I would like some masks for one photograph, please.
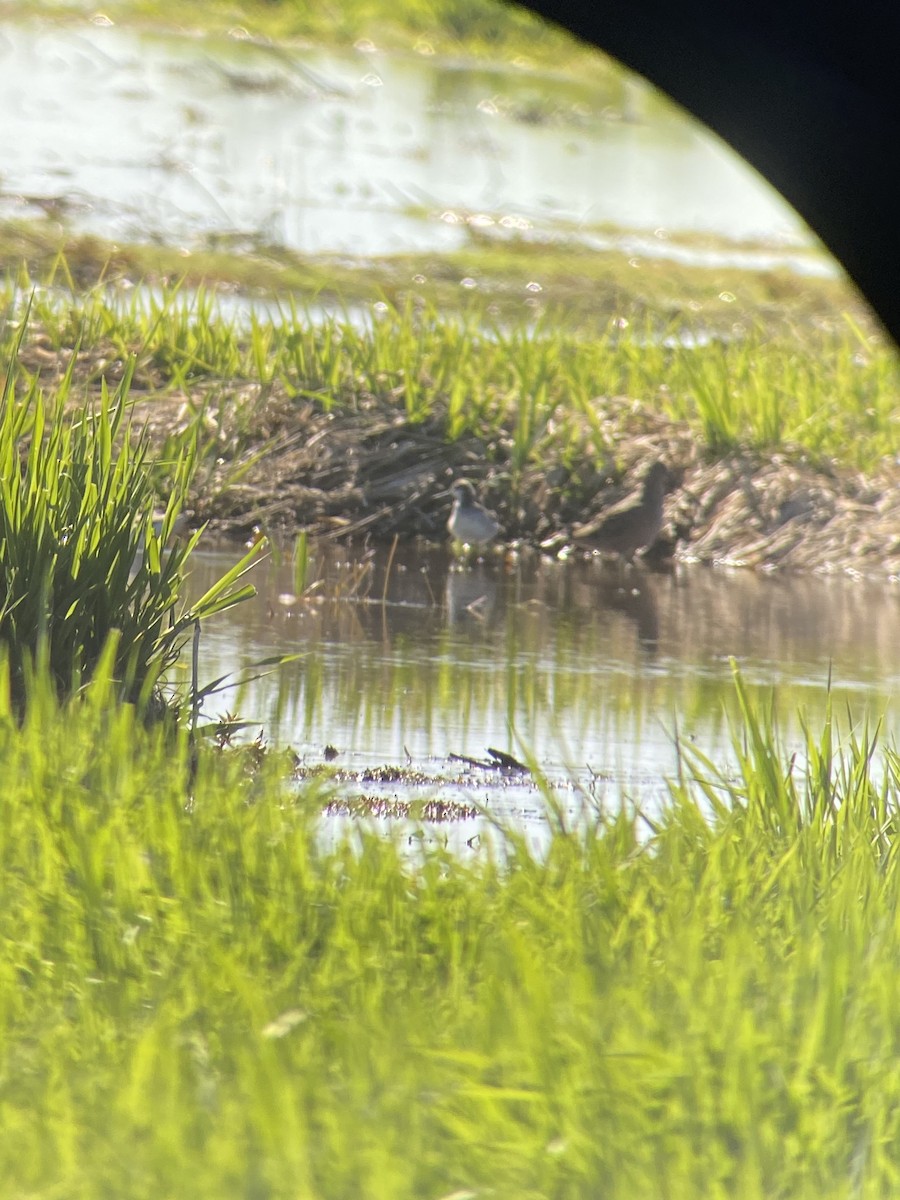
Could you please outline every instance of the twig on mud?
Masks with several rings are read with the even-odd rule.
[[[490,747],[486,750],[490,758],[482,760],[454,753],[448,755],[448,761],[459,762],[483,770],[497,770],[520,773],[530,773],[529,768],[514,757],[502,751]]]
[[[399,535],[395,533],[393,539],[385,570],[384,582],[382,596],[382,603],[386,603],[391,570],[399,539]]]

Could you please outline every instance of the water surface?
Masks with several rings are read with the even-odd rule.
[[[501,236],[583,236],[593,248],[711,263],[730,260],[762,269],[786,261],[797,270],[834,271],[792,209],[731,150],[638,78],[609,70],[599,58],[596,79],[569,80],[508,68],[471,67],[416,54],[382,54],[375,50],[278,49],[238,39],[163,36],[117,28],[98,19],[93,23],[6,22],[0,25],[0,212],[61,212],[74,227],[108,237],[194,247],[226,235],[307,252],[361,256],[464,246],[473,225]],[[671,241],[672,231],[765,243],[762,249],[715,250]]]
[[[390,563],[385,552],[363,554],[332,545],[316,550],[312,593],[297,600],[289,562],[263,564],[257,599],[207,623],[202,636],[202,682],[275,654],[298,654],[298,660],[238,691],[231,688],[206,706],[208,717],[236,711],[275,744],[291,744],[307,766],[326,761],[326,746],[338,750],[337,765],[358,770],[391,763],[439,774],[456,771],[451,754],[483,759],[488,746],[534,759],[552,781],[572,781],[616,803],[625,796],[654,808],[667,793],[666,781],[677,771],[676,732],[725,767],[731,761],[729,717],[735,714],[731,661],[736,660],[752,694],[775,705],[788,751],[802,750],[801,709],[816,729],[824,714],[830,674],[836,711],[847,731],[846,705],[855,719],[885,715],[890,735],[900,677],[900,647],[895,636],[900,590],[840,577],[790,577],[682,565],[664,574],[594,561],[562,563],[531,556],[519,561],[498,557],[460,567],[443,549],[400,547]],[[192,586],[205,588],[230,557],[221,553],[201,555]],[[503,783],[494,776],[499,802],[511,804]]]

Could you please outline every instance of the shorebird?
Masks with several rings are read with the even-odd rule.
[[[175,517],[169,537],[169,543],[184,538],[188,535],[188,515],[182,511]],[[137,548],[130,568],[129,581],[133,579],[143,563],[146,551],[146,540],[143,530],[139,535]],[[164,513],[155,510],[152,520],[153,533],[158,537],[161,533],[164,521]]]
[[[664,500],[671,483],[670,471],[662,461],[653,463],[644,480],[641,498],[637,503],[614,508],[593,522],[577,527],[572,531],[575,542],[589,548],[620,555],[624,560],[630,562],[638,551],[649,548],[657,539],[662,526]]]
[[[496,536],[500,529],[498,520],[477,501],[475,489],[472,483],[466,479],[459,479],[452,485],[453,505],[447,525],[449,533],[455,541],[471,546],[479,546],[488,543]]]

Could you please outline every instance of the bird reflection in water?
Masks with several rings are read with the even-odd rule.
[[[578,605],[599,612],[621,613],[633,624],[641,647],[648,655],[654,655],[659,650],[660,624],[657,596],[658,577],[651,571],[635,573],[628,566],[597,562],[589,572],[581,578],[576,594]]]
[[[477,564],[466,570],[449,570],[447,577],[445,593],[449,627],[458,629],[481,630],[490,627],[496,614],[498,595],[497,577],[482,565]]]

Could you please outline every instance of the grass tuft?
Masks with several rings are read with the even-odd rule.
[[[10,352],[0,408],[0,627],[14,706],[25,701],[29,678],[47,671],[62,695],[72,695],[102,667],[117,683],[120,694],[145,706],[156,696],[163,674],[176,661],[189,631],[197,622],[253,593],[239,582],[253,555],[253,551],[191,607],[179,603],[186,565],[200,534],[169,547],[196,463],[188,449],[171,465],[171,495],[162,515],[156,518],[146,437],[132,438],[125,422],[134,364],[129,361],[114,392],[101,380],[98,401],[76,402],[73,393],[78,344],[49,402],[35,379],[20,369],[19,358],[28,321],[27,311]]]

